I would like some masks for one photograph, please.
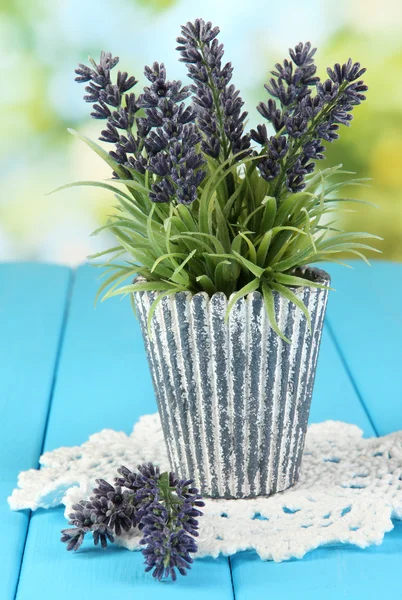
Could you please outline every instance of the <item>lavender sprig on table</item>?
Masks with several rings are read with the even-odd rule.
[[[71,528],[62,530],[61,541],[67,543],[67,550],[78,551],[87,533],[92,533],[94,544],[106,549],[108,541],[113,543],[115,535],[120,536],[123,531],[127,532],[133,527],[137,527],[144,533],[140,543],[145,546],[142,552],[145,558],[146,571],[152,571],[152,575],[159,580],[169,576],[176,581],[176,568],[181,575],[185,575],[194,559],[189,555],[197,552],[197,545],[194,539],[198,534],[198,517],[203,514],[198,508],[204,505],[198,490],[192,486],[192,480],[180,480],[172,473],[160,473],[160,469],[151,463],[138,466],[138,472],[133,472],[124,466],[118,469],[119,477],[116,477],[114,486],[102,479],[96,480],[97,485],[88,501],[83,500],[72,507],[74,511],[69,515]]]

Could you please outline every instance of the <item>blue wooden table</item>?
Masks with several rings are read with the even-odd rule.
[[[402,598],[401,574],[402,562],[402,522],[397,522],[381,546],[364,550],[339,544],[310,552],[304,559],[281,563],[263,562],[252,552],[243,552],[231,558],[197,560],[190,574],[176,583],[158,583],[143,572],[143,559],[140,553],[112,547],[105,551],[88,546],[76,554],[67,553],[59,538],[59,530],[67,525],[61,508],[45,511],[11,513],[5,500],[15,486],[18,471],[37,467],[40,454],[60,446],[81,444],[93,433],[106,427],[128,432],[141,414],[155,411],[156,407],[138,325],[132,314],[128,300],[113,299],[94,307],[99,271],[87,265],[73,271],[64,267],[35,264],[2,264],[0,268],[0,510],[1,523],[0,562],[0,600],[93,600],[176,598],[238,600],[270,598],[320,600],[340,599],[391,600]],[[311,422],[333,419],[354,423],[363,429],[366,436],[383,435],[402,427],[402,265],[376,262],[372,268],[357,263],[353,271],[336,266],[329,267],[336,292],[331,293],[319,362],[311,415]]]

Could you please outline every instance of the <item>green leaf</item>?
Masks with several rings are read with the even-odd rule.
[[[154,222],[152,218],[155,210],[155,203],[151,209],[147,221],[147,232],[148,238],[153,248],[157,250],[158,254],[165,254],[165,248],[162,248],[158,241],[158,236],[163,244],[165,240],[162,235],[157,236],[153,229]]]
[[[120,176],[125,177],[126,175],[125,171],[121,167],[109,154],[109,153],[96,143],[90,139],[74,130],[69,128],[67,131],[85,143],[116,172],[116,174]]]
[[[170,295],[178,293],[180,291],[187,291],[183,288],[177,288],[179,287],[173,289],[165,291],[158,295],[156,299],[153,302],[150,308],[149,315],[148,313],[147,328],[149,337],[152,339],[152,332],[151,327],[152,323],[152,319],[156,309],[160,302],[166,297]]]
[[[341,170],[342,164],[336,166],[317,171],[316,173],[309,178],[306,178],[306,187],[304,191],[307,191],[314,188],[316,185],[326,181],[329,178],[335,175],[346,174],[350,175],[354,175],[356,173]]]
[[[318,246],[318,250],[322,252],[348,252],[354,249],[362,249],[378,253],[382,253],[383,252],[379,249],[369,245],[356,242],[346,242],[337,244],[329,245],[322,249],[321,246]]]
[[[336,243],[345,243],[354,242],[361,239],[374,239],[382,241],[382,238],[376,235],[363,232],[348,232],[344,233],[330,237],[320,243],[320,250],[333,245]]]
[[[244,233],[240,232],[239,235],[246,241],[249,251],[249,255],[250,259],[253,264],[257,264],[257,255],[256,250],[253,244],[249,239]]]
[[[226,293],[226,288],[228,283],[230,284],[232,280],[231,262],[227,260],[222,260],[224,261],[219,262],[215,270],[215,281],[217,289]]]
[[[299,212],[302,206],[305,206],[310,200],[313,195],[307,192],[303,191],[295,194],[291,194],[286,198],[282,201],[277,211],[275,220],[274,225],[277,226],[284,224],[288,224],[289,217],[294,214]]]
[[[228,229],[228,221],[224,218],[219,202],[215,201],[215,206],[217,225],[217,231],[218,237],[221,241],[225,251],[229,251],[231,247],[231,242]]]
[[[228,304],[227,311],[226,310],[225,320],[227,320],[229,316],[231,310],[236,302],[243,297],[255,291],[259,288],[261,283],[259,279],[255,279],[250,282],[241,288],[237,293],[233,294]]]
[[[272,266],[275,265],[275,269],[277,263],[286,251],[294,238],[293,233],[294,232],[285,230],[279,233],[279,234],[271,243],[268,253],[267,263]]]
[[[350,265],[338,259],[328,257],[325,255],[318,255],[314,258],[314,262],[328,262],[335,263],[350,269],[354,268]]]
[[[241,182],[241,183],[237,185],[235,192],[231,195],[223,208],[223,212],[225,219],[229,219],[231,212],[232,208],[234,205],[236,200],[243,190],[244,181]]]
[[[177,216],[172,215],[165,219],[164,224],[164,228],[167,233],[168,230],[170,231],[174,230],[181,234],[182,233],[188,233],[192,235],[193,233],[192,231],[188,232],[187,226],[185,224],[181,219]]]
[[[104,183],[96,181],[79,181],[65,184],[53,190],[46,195],[50,195],[66,189],[76,187],[86,187],[84,186],[102,188],[112,192],[117,195],[121,196],[125,198],[131,202],[132,200],[129,196],[117,188],[111,185]]]
[[[203,239],[199,240],[196,236],[208,236],[208,238],[213,238],[207,234],[203,234],[194,232],[194,233],[175,235],[170,238],[173,242],[187,241],[191,242],[193,245],[210,253],[214,253],[214,248],[202,240]],[[216,241],[211,239],[211,242],[213,243]],[[217,240],[217,241],[219,245],[219,240]]]
[[[146,227],[148,213],[144,213],[141,208],[136,205],[131,198],[128,200],[119,196],[118,199],[124,214],[124,212],[129,213],[134,223],[138,224],[142,227]]]
[[[173,207],[171,204],[170,211],[170,215],[164,222],[164,227],[166,234],[166,247],[168,252],[172,255],[175,253],[172,250],[172,245],[173,237],[171,233],[173,223],[173,219],[177,219],[178,223],[182,223],[180,219],[176,217],[173,217]],[[173,256],[171,259],[176,268],[179,264]],[[182,249],[177,243],[177,250]]]
[[[242,235],[238,234],[237,234],[232,241],[231,248],[232,251],[235,251],[241,254],[241,251],[243,239]]]
[[[173,287],[176,288],[173,283],[170,284],[165,281],[149,281],[145,282],[139,282],[124,286],[115,290],[111,293],[107,293],[102,299],[102,301],[110,297],[121,295],[126,295],[130,293],[144,291],[150,291],[154,292],[159,291],[167,291]]]
[[[328,289],[328,286],[325,284],[320,284],[316,282],[313,282],[307,279],[300,277],[277,272],[273,272],[273,276],[278,283],[288,286],[297,287],[303,286],[304,287],[309,286],[307,287],[312,287],[320,289]]]
[[[196,280],[207,294],[211,297],[217,291],[212,281],[206,274],[199,276],[196,279]]]
[[[358,199],[350,197],[337,197],[333,198],[325,198],[325,203],[335,203],[339,202],[340,203],[344,202],[349,203],[354,203],[366,205],[376,208],[379,208],[379,205],[363,199]]]
[[[124,272],[123,276],[119,268],[116,272],[111,274],[100,286],[97,292],[94,303],[96,305],[98,301],[100,296],[103,292],[108,286],[113,285],[109,291],[113,291],[117,286],[129,277],[129,273]],[[132,271],[132,276],[136,275],[136,271]]]
[[[242,154],[242,151],[230,157],[220,164],[220,166],[211,174],[203,190],[200,202],[206,201],[208,205],[209,200],[220,184],[220,183],[224,181],[228,174],[237,171],[238,165],[232,159]],[[247,164],[251,162],[254,162],[267,155],[260,155],[262,156],[249,157],[241,160],[242,164]]]
[[[279,233],[285,231],[290,231],[295,232],[301,235],[308,235],[306,232],[301,229],[294,226],[276,226],[278,227],[274,227],[271,231],[273,237],[277,235]]]
[[[147,228],[141,224],[137,224],[133,221],[128,218],[120,218],[117,216],[112,216],[107,223],[93,231],[90,236],[96,236],[101,232],[111,228],[118,229],[129,229],[134,235],[137,240],[143,238],[145,243],[146,241]]]
[[[154,272],[154,271],[159,264],[162,261],[177,257],[180,258],[184,259],[186,258],[186,254],[182,253],[168,253],[158,257],[155,261],[151,269],[151,273]]]
[[[195,248],[187,257],[175,270],[170,278],[173,282],[177,284],[181,284],[181,278],[178,277],[187,263],[192,259],[197,250]],[[181,285],[189,285],[189,277],[187,273],[185,273],[185,283]]]
[[[265,207],[264,214],[262,219],[260,231],[264,233],[271,229],[273,226],[275,221],[277,210],[276,203],[276,199],[273,197],[266,197],[265,202]]]
[[[179,217],[185,225],[187,231],[193,232],[197,232],[197,226],[191,213],[189,208],[182,204],[178,204],[175,208],[176,212],[177,212]]]
[[[269,249],[272,237],[272,230],[265,233],[259,245],[257,252],[256,262],[260,267],[265,268],[265,263],[266,257]]]
[[[273,282],[269,285],[275,290],[285,298],[294,304],[302,311],[306,318],[308,327],[310,334],[312,333],[311,326],[311,319],[310,314],[306,306],[300,298],[293,292],[287,287],[283,285],[278,283]]]
[[[341,188],[346,186],[369,187],[371,187],[367,184],[362,182],[369,181],[371,181],[371,178],[355,178],[353,179],[348,179],[341,182],[339,182],[330,186],[326,189],[326,195],[328,195]]]
[[[275,311],[274,299],[272,290],[267,283],[263,283],[262,288],[264,303],[271,328],[276,332],[278,336],[286,342],[291,344],[291,342],[284,334],[279,328],[278,324],[276,320]]]
[[[134,180],[126,179],[113,179],[114,182],[126,185],[126,187],[132,188],[132,189],[140,192],[143,194],[148,195],[150,190],[145,187],[145,186]],[[150,203],[150,207],[156,205],[150,201],[149,201]]]
[[[107,254],[108,254],[120,251],[123,248],[119,245],[94,254],[88,255],[87,258],[88,259],[90,260],[98,258]]]
[[[247,271],[248,270],[255,275],[255,276],[261,278],[264,273],[264,269],[255,264],[244,257],[235,251],[233,251],[233,253],[238,259],[241,264],[246,267]]]
[[[314,262],[316,255],[311,245],[303,251],[289,257],[280,261],[276,262],[274,266],[275,272],[284,271],[288,271],[298,266],[302,266],[310,262]]]

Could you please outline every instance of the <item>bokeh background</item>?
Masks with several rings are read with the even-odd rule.
[[[357,213],[348,213],[342,218],[345,229],[368,231],[382,236],[381,248],[385,259],[402,260],[402,0],[281,0],[248,0],[242,3],[226,0],[73,0],[0,0],[0,50],[1,54],[0,117],[0,260],[38,260],[75,265],[85,260],[87,254],[105,248],[111,242],[104,236],[90,237],[91,231],[103,223],[112,209],[113,200],[109,194],[87,188],[67,190],[51,196],[45,195],[59,185],[73,181],[108,178],[110,173],[97,156],[66,132],[69,126],[96,140],[100,125],[89,117],[89,106],[82,101],[83,87],[74,82],[74,69],[77,62],[85,62],[89,54],[97,59],[102,48],[121,57],[120,68],[128,71],[143,83],[143,66],[156,60],[165,62],[170,78],[185,78],[185,67],[178,62],[175,40],[180,24],[199,16],[220,26],[227,58],[235,65],[234,82],[240,89],[249,114],[249,126],[255,126],[259,120],[255,105],[266,96],[263,86],[274,63],[283,59],[290,45],[309,40],[318,47],[317,61],[324,76],[326,66],[352,58],[367,67],[368,101],[355,110],[355,118],[350,129],[342,128],[342,139],[329,146],[327,164],[342,164],[363,177],[373,177],[370,187],[352,188],[353,196],[375,202],[377,209],[360,205]]]

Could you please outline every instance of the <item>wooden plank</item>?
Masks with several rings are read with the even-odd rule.
[[[309,422],[314,423],[330,420],[336,420],[356,424],[361,428],[366,436],[374,436],[374,431],[363,407],[359,401],[353,386],[340,358],[328,328],[325,325],[322,340],[322,344],[319,355],[315,385],[314,389]],[[331,298],[329,305],[333,302]]]
[[[129,432],[140,414],[154,412],[156,408],[138,324],[133,315],[128,299],[122,302],[116,298],[101,304],[94,311],[93,302],[98,284],[95,269],[86,266],[78,269],[72,300],[45,444],[46,451],[61,445],[81,444],[92,433],[107,427]],[[182,578],[175,584],[160,584],[143,571],[143,556],[139,553],[113,547],[105,552],[88,544],[76,555],[69,554],[59,541],[60,529],[66,526],[61,509],[34,513],[31,521],[16,600],[69,600],[76,598],[103,600],[114,598],[174,598],[178,600],[191,594],[192,600],[203,598],[224,600],[233,598],[230,569],[226,558],[197,560],[188,577]]]
[[[368,303],[368,285],[364,275],[365,265],[358,265],[354,273],[347,270],[330,267],[334,287],[339,290],[330,297],[328,313],[330,326],[339,346],[336,351],[329,331],[324,334],[311,413],[311,421],[321,421],[327,419],[337,419],[354,423],[361,427],[366,435],[375,435],[375,429],[384,433],[401,427],[400,420],[401,415],[400,400],[396,400],[400,373],[393,372],[378,355],[384,351],[393,366],[395,363],[392,353],[395,346],[385,349],[384,323],[390,334],[390,321],[395,322],[402,314],[395,308],[387,311],[384,293],[377,291],[393,274],[394,280],[399,277],[400,267],[388,267],[383,271],[379,264],[370,273],[379,284],[372,286],[372,304]],[[362,550],[350,545],[339,545],[312,551],[302,560],[294,560],[278,564],[271,562],[262,562],[255,553],[245,552],[232,558],[231,562],[236,600],[267,598],[267,588],[271,596],[280,595],[283,600],[298,597],[313,600],[333,600],[341,598],[390,600],[400,596],[399,573],[402,549],[402,523],[396,521],[394,530],[386,535],[382,545]],[[391,409],[383,411],[384,394],[373,393],[385,380]],[[359,386],[364,377],[365,385],[356,390],[356,380]],[[377,336],[371,336],[374,327]],[[374,305],[380,296],[382,301]],[[361,392],[363,403],[358,398]]]
[[[9,600],[14,598],[30,515],[29,511],[11,512],[6,499],[16,484],[17,474],[22,470],[38,467],[52,389],[53,375],[63,328],[63,322],[71,273],[67,268],[49,265],[8,263],[0,265],[0,421],[2,425],[0,440],[0,520],[2,524],[2,542],[0,546],[1,575],[0,580],[0,599]]]
[[[357,262],[352,271],[338,266],[331,267],[333,285],[337,290],[328,312],[328,318],[341,353],[352,373],[352,377],[367,409],[375,422],[378,434],[382,435],[402,428],[402,264],[374,262],[372,268]]]
[[[342,275],[338,267],[334,270],[333,279],[340,296],[339,301],[333,304],[329,313],[329,318],[339,350],[342,355],[374,428],[381,436],[402,428],[402,302],[402,264],[379,262],[374,262],[371,270],[356,262],[354,270]],[[384,543],[379,547],[369,549],[371,555],[366,561],[368,570],[375,573],[375,581],[379,583],[369,591],[365,598],[398,598],[401,594],[399,575],[402,552],[402,522],[394,520],[394,530],[386,535]],[[352,328],[356,334],[351,337],[347,329],[345,315],[350,312],[350,320],[358,326]],[[363,581],[368,577],[362,568],[362,562],[355,561],[359,579]],[[350,294],[351,302],[346,303],[344,297]],[[362,323],[366,323],[366,327],[362,327]],[[369,580],[368,585],[373,583]]]
[[[301,560],[293,560],[280,563],[262,562],[255,553],[247,552],[237,555],[231,560],[235,589],[236,600],[265,599],[272,597],[279,597],[283,600],[292,600],[296,598],[312,600],[395,600],[401,597],[400,573],[402,550],[402,522],[396,522],[394,530],[387,534],[382,545],[367,548],[363,550],[350,545],[339,545],[317,549],[309,553]]]

